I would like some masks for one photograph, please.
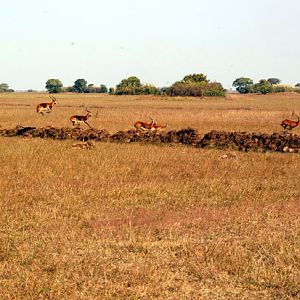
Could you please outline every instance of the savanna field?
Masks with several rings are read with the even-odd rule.
[[[36,138],[0,137],[0,299],[300,299],[300,153],[263,153],[200,149],[177,145],[162,145],[99,143],[91,150],[72,148],[72,141],[59,141]],[[168,129],[195,128],[202,134],[212,130],[240,131],[270,133],[282,131],[280,124],[283,119],[290,118],[293,110],[300,115],[300,94],[292,93],[261,95],[246,95],[230,94],[225,98],[175,98],[154,96],[114,96],[98,94],[56,94],[57,103],[52,112],[43,116],[36,113],[35,108],[38,103],[51,101],[47,94],[13,93],[0,95],[0,127],[12,128],[18,125],[40,127],[71,127],[70,116],[74,114],[85,114],[85,106],[93,113],[88,123],[94,128],[106,129],[111,133],[132,128],[135,121],[148,121],[151,116],[157,123],[168,124]],[[292,131],[300,136],[300,126]]]

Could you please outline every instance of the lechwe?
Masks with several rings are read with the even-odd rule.
[[[86,108],[87,114],[85,115],[73,115],[70,117],[70,121],[71,121],[73,126],[77,126],[79,127],[81,123],[85,123],[87,125],[92,129],[92,127],[88,124],[87,120],[92,116],[92,113],[88,110]]]
[[[300,124],[300,119],[298,115],[297,116],[293,110],[292,115],[292,116],[294,115],[296,116],[298,120],[297,121],[293,121],[288,119],[284,119],[281,124],[281,125],[284,129],[285,131],[290,130],[291,130],[296,127]]]
[[[151,121],[151,123],[141,122],[143,121],[138,121],[134,123],[134,127],[138,130],[140,129],[145,131],[146,130],[152,130],[154,124],[156,124],[152,118],[150,117],[149,117]]]
[[[52,102],[45,103],[41,103],[37,105],[36,109],[37,113],[42,113],[40,114],[44,115],[44,113],[50,113],[52,110],[53,106],[57,104],[56,99],[56,98],[50,95],[49,96],[52,100]]]

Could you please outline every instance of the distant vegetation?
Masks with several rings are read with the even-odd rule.
[[[86,80],[84,79],[78,79],[75,81],[73,86],[65,87],[63,87],[63,85],[59,79],[51,79],[47,80],[45,88],[47,89],[49,93],[73,92],[76,93],[107,93],[108,91],[107,87],[103,84],[99,86],[95,86],[94,84],[88,84]]]
[[[225,90],[220,83],[214,82],[210,82],[205,74],[191,74],[184,77],[181,81],[177,81],[169,87],[158,88],[153,85],[149,84],[142,84],[139,78],[132,76],[126,79],[124,79],[117,85],[115,89],[110,89],[110,94],[121,95],[146,95],[150,94],[157,95],[180,96],[194,96],[198,97],[207,96],[225,96]]]
[[[172,96],[196,96],[200,97],[205,96],[219,96],[223,97],[226,93],[226,91],[219,82],[211,82],[208,80],[206,75],[202,74],[192,74],[186,76],[180,81],[175,82],[171,87],[166,90],[166,94]]]
[[[9,88],[9,85],[5,83],[0,83],[0,93],[14,92],[14,90]]]
[[[232,85],[235,87],[238,92],[242,94],[253,93],[257,93],[266,94],[270,93],[287,92],[300,92],[300,83],[298,83],[293,87],[289,85],[281,84],[281,80],[277,78],[262,79],[258,82],[254,84],[253,80],[247,77],[240,77],[235,80]]]
[[[182,80],[174,82],[172,85],[165,87],[156,87],[155,85],[148,83],[142,83],[140,79],[135,76],[131,76],[122,80],[114,87],[107,88],[105,84],[96,85],[92,83],[88,83],[84,78],[77,79],[72,86],[64,86],[60,80],[52,78],[47,80],[45,86],[46,90],[50,93],[108,93],[112,95],[157,95],[195,97],[224,97],[226,94],[226,89],[224,89],[221,83],[209,80],[205,74],[200,73],[186,75]],[[270,93],[287,92],[296,92],[300,93],[300,83],[296,83],[295,86],[284,84],[282,84],[280,79],[272,77],[267,79],[262,79],[255,83],[250,77],[239,77],[233,81],[232,85],[240,94],[255,93],[266,94]],[[0,93],[14,92],[7,83],[0,83]],[[32,89],[28,89],[27,92],[36,92]]]
[[[160,92],[159,88],[155,87],[154,85],[148,84],[142,84],[140,80],[140,79],[135,76],[131,76],[130,78],[124,79],[117,85],[115,89],[111,89],[110,92],[111,94],[120,95],[147,95],[151,94],[155,95],[160,94]]]

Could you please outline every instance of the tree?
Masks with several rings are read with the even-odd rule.
[[[74,92],[81,93],[83,93],[87,91],[87,81],[84,79],[77,79],[74,83],[73,88]]]
[[[142,94],[142,85],[140,79],[135,76],[131,76],[131,77],[122,80],[116,87],[114,94],[119,95],[135,95]]]
[[[109,94],[111,94],[111,95],[115,93],[115,89],[112,87],[110,87],[109,90]]]
[[[300,88],[300,83],[296,83],[298,84],[295,84],[295,87]]]
[[[60,93],[63,89],[63,85],[59,79],[48,79],[46,83],[46,84],[45,88],[47,89],[49,93]]]
[[[263,94],[271,93],[272,91],[272,84],[267,80],[263,79],[262,78],[259,82],[254,85],[254,90],[255,92],[259,92]]]
[[[122,88],[137,87],[141,87],[141,83],[140,79],[135,76],[132,76],[126,79],[123,79],[117,86],[117,88]]]
[[[280,84],[281,80],[277,78],[270,78],[266,80],[273,85]]]
[[[0,93],[3,93],[14,92],[14,90],[9,88],[9,85],[5,83],[1,83],[0,86]]]
[[[153,94],[151,95],[155,95],[159,94],[160,91],[159,90],[157,87],[151,84],[144,84],[143,86],[142,84],[141,90],[141,94],[148,95]]]
[[[234,86],[239,93],[244,94],[252,92],[253,88],[253,80],[249,78],[244,77],[240,77],[235,80],[232,85]]]
[[[107,93],[108,91],[107,87],[105,86],[107,85],[102,84],[100,85],[100,89],[99,93]]]
[[[201,73],[197,74],[194,74],[186,75],[183,79],[182,81],[186,83],[190,83],[193,82],[195,83],[204,82],[208,83],[209,81],[208,79],[207,81],[207,76]]]

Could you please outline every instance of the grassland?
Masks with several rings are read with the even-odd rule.
[[[93,151],[72,150],[72,142],[36,139],[0,138],[0,299],[300,299],[300,188],[300,154],[256,153],[234,152],[232,158],[222,159],[224,152],[215,150],[201,150],[188,147],[99,143]],[[45,94],[20,94],[0,95],[0,125],[4,128],[14,127],[18,124],[30,126],[70,126],[68,118],[71,114],[84,112],[83,103],[95,113],[89,124],[97,128],[105,128],[112,132],[130,128],[135,120],[146,120],[149,115],[175,129],[191,126],[204,133],[212,129],[225,130],[267,132],[280,131],[280,121],[289,116],[293,109],[300,114],[300,95],[288,94],[261,96],[255,95],[245,96],[231,95],[224,99],[206,99],[160,98],[133,96],[122,97],[91,95],[57,95],[58,103],[52,113],[43,117],[36,114],[34,105],[47,99]]]

